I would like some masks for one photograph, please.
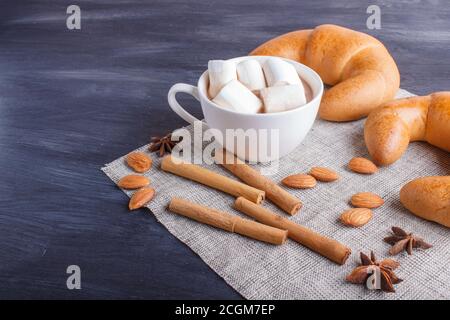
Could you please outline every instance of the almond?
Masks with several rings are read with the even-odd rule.
[[[143,187],[134,193],[130,200],[129,205],[129,209],[132,210],[138,209],[142,207],[147,203],[154,197],[155,191],[153,188],[149,187]]]
[[[127,156],[126,161],[129,167],[130,167],[135,171],[139,173],[143,173],[149,170],[152,164],[152,159],[148,156],[145,154],[141,152],[132,152]]]
[[[352,208],[354,209],[350,209],[343,212],[340,218],[341,222],[345,224],[346,225],[353,227],[359,227],[364,225],[371,220],[373,214],[371,210],[366,208]]]
[[[384,200],[381,197],[374,193],[368,192],[360,192],[362,193],[358,193],[354,194],[351,198],[351,202],[355,207],[364,208],[377,208],[384,204]]]
[[[339,176],[336,172],[330,169],[323,167],[314,167],[310,170],[309,174],[315,178],[316,179],[323,182],[329,182],[337,180]]]
[[[289,187],[296,188],[310,188],[314,187],[317,183],[316,179],[313,176],[304,174],[296,174],[287,177],[282,180],[283,184]]]
[[[372,174],[378,171],[378,169],[376,165],[371,161],[367,159],[359,157],[354,157],[356,158],[351,159],[348,165],[349,169],[355,172],[359,173],[368,174]]]
[[[150,181],[147,177],[139,175],[127,175],[119,180],[118,185],[120,188],[127,189],[137,189],[142,187],[150,185]]]

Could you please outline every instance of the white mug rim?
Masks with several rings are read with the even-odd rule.
[[[280,57],[275,57],[282,59],[291,64],[298,65],[306,70],[306,71],[311,73],[313,77],[320,84],[319,90],[310,101],[303,105],[290,110],[270,113],[259,113],[253,114],[243,113],[232,110],[227,109],[220,106],[213,102],[207,95],[204,91],[201,83],[208,74],[208,70],[205,70],[200,77],[197,83],[197,88],[199,96],[201,100],[203,99],[209,103],[215,108],[219,109],[224,112],[238,115],[246,117],[273,117],[279,115],[285,115],[294,113],[313,105],[315,101],[321,99],[324,89],[324,85],[322,80],[318,73],[311,68],[303,64],[296,61]],[[228,60],[243,60],[255,58],[265,58],[265,59],[276,56],[242,56],[240,57],[236,57]],[[304,81],[311,87],[312,87],[310,83],[305,79],[301,79]]]

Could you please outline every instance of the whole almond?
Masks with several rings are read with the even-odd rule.
[[[139,175],[127,175],[119,180],[118,185],[120,188],[127,189],[137,189],[142,187],[150,185],[150,181],[147,177]]]
[[[132,152],[127,156],[126,161],[129,167],[131,167],[134,171],[139,173],[143,173],[149,170],[152,164],[152,159],[148,156],[145,154],[141,152]]]
[[[377,208],[384,204],[384,200],[381,197],[374,193],[368,192],[361,192],[354,194],[351,198],[351,202],[355,207],[364,208]]]
[[[366,208],[352,208],[354,209],[350,209],[343,212],[340,218],[341,222],[349,226],[354,227],[359,227],[364,225],[371,220],[373,214],[371,210]]]
[[[149,187],[143,187],[134,193],[130,200],[129,205],[129,209],[132,210],[138,209],[142,207],[147,203],[154,197],[155,191],[153,188]]]
[[[339,176],[336,172],[330,169],[323,167],[314,167],[310,170],[309,174],[315,178],[316,179],[323,182],[329,182],[337,180]]]
[[[365,158],[358,157],[354,157],[356,158],[351,159],[348,165],[349,169],[355,172],[359,173],[368,174],[372,174],[378,171],[378,169],[376,165],[371,161]]]
[[[314,187],[317,183],[316,179],[313,176],[304,174],[297,174],[286,177],[282,181],[282,183],[287,186],[293,188],[302,188],[300,189],[306,188],[310,188]]]

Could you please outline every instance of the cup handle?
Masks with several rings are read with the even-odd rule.
[[[183,119],[192,125],[195,121],[201,121],[189,113],[180,105],[176,99],[176,94],[180,92],[182,93],[186,93],[192,96],[197,100],[200,101],[198,93],[198,88],[194,86],[187,84],[181,83],[177,83],[171,87],[168,93],[168,101],[169,105],[173,111]]]

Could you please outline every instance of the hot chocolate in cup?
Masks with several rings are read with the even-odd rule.
[[[266,162],[276,160],[288,154],[300,145],[313,125],[317,115],[324,89],[323,83],[319,75],[312,69],[300,63],[287,59],[282,59],[294,66],[305,88],[306,104],[287,111],[271,113],[265,113],[247,114],[234,111],[217,105],[209,98],[208,93],[209,78],[207,70],[201,75],[196,86],[180,83],[173,85],[169,91],[168,96],[169,105],[175,113],[191,124],[199,120],[186,111],[176,100],[176,94],[180,92],[190,94],[200,102],[204,117],[203,123],[209,128],[214,129],[215,135],[222,134],[217,139],[229,151],[235,154],[241,159],[256,162]],[[271,56],[246,56],[230,59],[237,64],[245,59],[255,59],[262,65]],[[239,141],[247,141],[243,144]],[[234,136],[229,133],[235,132]]]

